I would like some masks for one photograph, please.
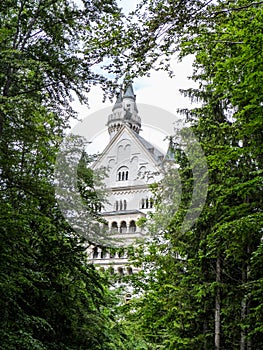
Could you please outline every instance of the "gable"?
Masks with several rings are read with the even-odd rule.
[[[120,186],[120,181],[124,181],[123,185],[128,186],[136,186],[157,181],[158,181],[159,166],[163,156],[160,151],[158,151],[147,141],[124,125],[109,143],[99,158],[93,166],[93,169],[97,169],[102,167],[108,169],[108,177],[105,181],[106,187],[116,187]]]

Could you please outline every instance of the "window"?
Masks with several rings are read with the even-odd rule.
[[[127,208],[127,201],[125,200],[120,200],[115,202],[115,208],[114,206],[115,211],[121,210],[119,211],[126,210]]]
[[[141,199],[141,209],[146,209],[153,208],[154,202],[154,200],[152,198],[148,199],[149,198],[145,198]]]
[[[106,256],[106,250],[104,248],[101,250],[101,254],[99,255],[101,255],[101,259],[104,259]]]
[[[93,251],[93,259],[97,259],[98,257],[98,250],[96,246]]]
[[[113,267],[110,267],[109,266],[108,271],[112,276],[114,273],[114,268]]]
[[[146,208],[149,208],[149,201],[147,197],[145,203],[146,204]]]
[[[128,275],[132,275],[133,274],[132,267],[128,267],[127,270]]]
[[[117,232],[118,231],[118,227],[117,222],[112,222],[111,228],[113,232]]]
[[[122,267],[118,267],[118,272],[120,275],[124,275],[124,272]]]
[[[133,219],[130,223],[129,228],[131,233],[132,232],[136,232],[136,224],[134,220]]]
[[[118,252],[118,256],[119,258],[123,258],[124,256],[124,249],[120,249]]]
[[[127,225],[125,221],[123,221],[121,222],[120,231],[122,233],[126,233],[127,231]]]
[[[129,177],[129,172],[127,167],[126,166],[122,166],[124,167],[119,168],[117,172],[117,181],[127,181]]]

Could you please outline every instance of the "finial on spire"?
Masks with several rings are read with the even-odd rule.
[[[113,111],[118,108],[121,108],[122,106],[122,99],[123,101],[122,95],[122,91],[121,91],[117,94],[117,98],[112,110]]]
[[[136,99],[136,97],[134,93],[132,83],[130,83],[132,82],[128,83],[126,90],[125,90],[123,98],[130,98],[134,100]]]

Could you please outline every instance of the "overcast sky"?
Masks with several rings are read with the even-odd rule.
[[[134,79],[133,85],[135,93],[137,97],[137,102],[159,107],[169,112],[176,114],[176,109],[181,108],[190,107],[189,99],[185,98],[179,93],[179,89],[184,89],[193,86],[193,83],[187,78],[191,75],[192,69],[192,58],[188,57],[183,62],[178,63],[176,58],[172,61],[175,77],[169,78],[167,72],[157,71],[151,71],[151,76]],[[112,106],[111,101],[102,102],[102,91],[97,87],[93,87],[89,95],[89,108],[76,103],[72,104],[78,112],[80,119],[85,119],[91,114],[103,108]],[[155,132],[151,135],[148,129],[143,125],[144,121],[143,115],[140,115],[142,120],[142,125],[145,133],[142,136],[153,139],[148,141],[151,141],[160,144],[160,140],[163,140],[163,134],[158,138]],[[131,0],[120,0],[118,1],[126,12],[134,9],[137,1]],[[101,149],[107,141],[105,139],[105,135],[101,134],[99,139],[96,140],[94,146],[101,151]],[[105,124],[107,120],[107,116],[105,114]],[[76,123],[74,121],[72,125],[73,127]],[[106,129],[104,124],[103,128]],[[163,148],[162,146],[158,148]]]

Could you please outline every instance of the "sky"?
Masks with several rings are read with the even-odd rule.
[[[172,61],[172,66],[175,74],[174,78],[170,78],[166,72],[162,71],[150,71],[150,77],[141,77],[133,80],[133,86],[138,105],[145,104],[158,107],[170,113],[174,114],[176,119],[177,109],[190,107],[190,103],[189,99],[184,97],[180,94],[179,89],[185,89],[193,86],[193,82],[188,79],[192,72],[192,67],[193,57],[188,57],[179,63],[175,57]],[[94,87],[89,94],[89,107],[81,105],[77,102],[73,102],[73,107],[77,110],[79,119],[84,120],[95,113],[107,107],[112,107],[112,103],[108,100],[103,103],[103,94],[99,87]],[[153,123],[151,128],[148,118],[148,128],[145,124],[145,118],[140,112],[140,107],[139,112],[142,122],[142,130],[141,135],[161,149],[164,153],[167,146],[167,142],[163,142],[167,131],[160,132],[161,127],[156,127]],[[91,152],[97,151],[101,152],[109,141],[106,130],[107,115],[105,111],[105,122],[101,125],[100,130],[95,132],[92,139],[93,143],[90,147]],[[137,1],[131,0],[117,0],[126,13],[131,10],[135,9]],[[72,122],[72,127],[76,126],[76,122]]]
[[[150,77],[144,77],[133,80],[133,86],[142,123],[142,130],[141,135],[156,146],[163,152],[167,150],[168,143],[163,141],[166,135],[171,135],[173,132],[168,133],[166,129],[155,123],[151,123],[147,117],[141,113],[140,104],[144,104],[161,108],[169,113],[173,113],[175,121],[178,117],[177,109],[192,107],[191,106],[189,99],[184,97],[180,94],[179,89],[185,89],[193,86],[193,83],[187,77],[191,75],[193,57],[188,57],[183,62],[177,63],[175,59],[173,64],[176,77],[170,78],[166,72],[158,71],[152,71]],[[104,117],[96,118],[91,123],[101,121],[99,130],[94,131],[94,135],[91,139],[92,143],[89,147],[89,152],[94,153],[101,152],[109,141],[106,126],[107,119],[113,105],[111,101],[102,102],[103,98],[103,93],[99,87],[94,87],[89,94],[89,107],[80,104],[76,102],[72,106],[77,110],[79,119],[82,120],[89,119],[107,107],[104,113]],[[157,129],[163,132],[159,135]],[[75,121],[72,124],[73,128],[76,124]]]

